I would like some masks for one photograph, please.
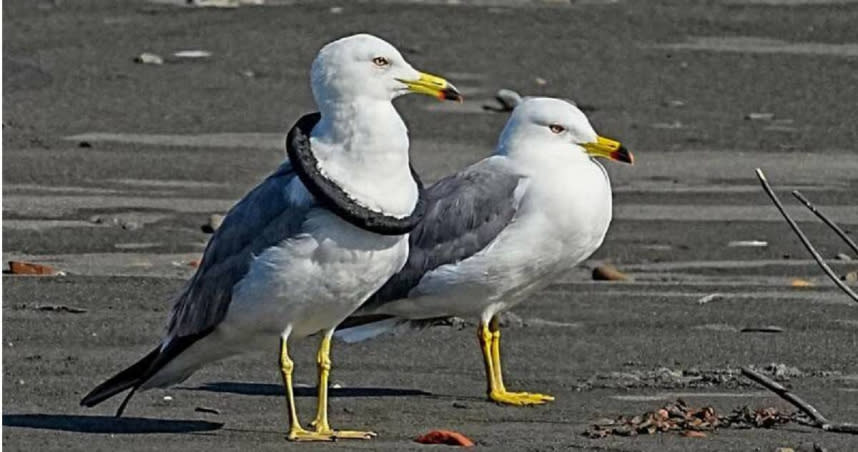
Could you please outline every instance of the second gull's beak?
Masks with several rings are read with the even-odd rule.
[[[633,164],[634,160],[633,155],[617,141],[600,136],[597,136],[596,142],[585,143],[581,145],[590,156],[607,158],[613,160]]]

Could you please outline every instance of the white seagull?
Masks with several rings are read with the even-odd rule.
[[[311,68],[312,91],[320,112],[302,117],[287,136],[288,160],[232,208],[209,242],[198,269],[174,303],[163,340],[151,353],[91,391],[80,403],[91,407],[130,387],[131,391],[118,409],[119,416],[135,391],[181,383],[203,365],[255,348],[273,347],[279,337],[281,373],[287,390],[290,440],[325,440],[373,437],[373,432],[331,430],[326,416],[330,343],[334,328],[403,266],[408,256],[408,234],[424,211],[417,199],[421,184],[410,168],[408,130],[391,101],[408,91],[461,101],[457,90],[444,79],[416,71],[391,44],[371,35],[359,34],[329,43],[320,50]],[[319,369],[318,408],[313,430],[304,430],[297,417],[292,384],[293,364],[286,349],[290,340],[323,332],[317,359]]]
[[[484,359],[489,399],[500,403],[518,405],[540,404],[553,400],[552,396],[534,393],[507,391],[502,379],[498,314],[513,307],[597,250],[605,237],[612,215],[612,193],[607,171],[593,157],[603,157],[632,164],[633,155],[617,142],[597,135],[585,115],[570,102],[552,98],[524,98],[513,111],[502,133],[494,155],[434,184],[425,191],[426,214],[410,236],[410,252],[406,265],[341,326],[336,336],[350,342],[360,341],[405,325],[420,326],[422,320],[451,316],[479,317],[478,337]]]

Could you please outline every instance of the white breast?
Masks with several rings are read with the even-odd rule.
[[[405,264],[408,250],[407,236],[384,236],[364,231],[345,222],[326,210],[314,209],[305,224],[306,232],[267,249],[254,259],[246,276],[234,288],[232,301],[226,318],[219,328],[235,330],[236,335],[277,335],[287,327],[292,326],[292,337],[301,337],[335,326],[351,313]]]
[[[552,177],[545,173],[533,178],[528,186],[515,221],[506,228],[490,246],[469,258],[457,263],[442,266],[426,274],[407,299],[385,305],[382,312],[412,318],[421,318],[449,315],[471,316],[476,315],[490,316],[499,311],[512,307],[540,288],[550,283],[558,274],[575,266],[595,252],[602,243],[611,219],[611,200],[610,185],[604,170],[595,163],[572,174],[567,171],[564,177]]]

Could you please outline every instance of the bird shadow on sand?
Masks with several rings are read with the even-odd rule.
[[[186,387],[181,389],[193,391],[200,391],[257,396],[285,396],[284,386],[278,384],[235,382],[214,382],[195,387]],[[329,388],[329,397],[334,398],[365,397],[394,397],[417,396],[432,396],[432,393],[416,389],[385,388],[377,387],[349,387],[345,388]],[[308,386],[299,386],[294,388],[295,397],[314,397],[318,394],[316,387]]]
[[[177,433],[186,433],[210,431],[220,429],[224,424],[198,420],[178,420],[156,419],[133,417],[94,416],[51,414],[3,414],[3,427],[18,427],[84,433],[117,434]]]

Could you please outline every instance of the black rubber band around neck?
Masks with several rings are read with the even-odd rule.
[[[387,215],[363,206],[332,180],[324,176],[319,169],[318,162],[311,149],[310,136],[312,130],[321,118],[321,114],[317,112],[302,116],[290,130],[286,139],[287,154],[292,167],[304,185],[320,204],[327,208],[346,221],[359,228],[382,235],[400,235],[408,233],[416,227],[425,214],[424,188],[421,180],[413,167],[410,167],[412,177],[417,185],[419,194],[418,202],[410,215],[402,218]]]

